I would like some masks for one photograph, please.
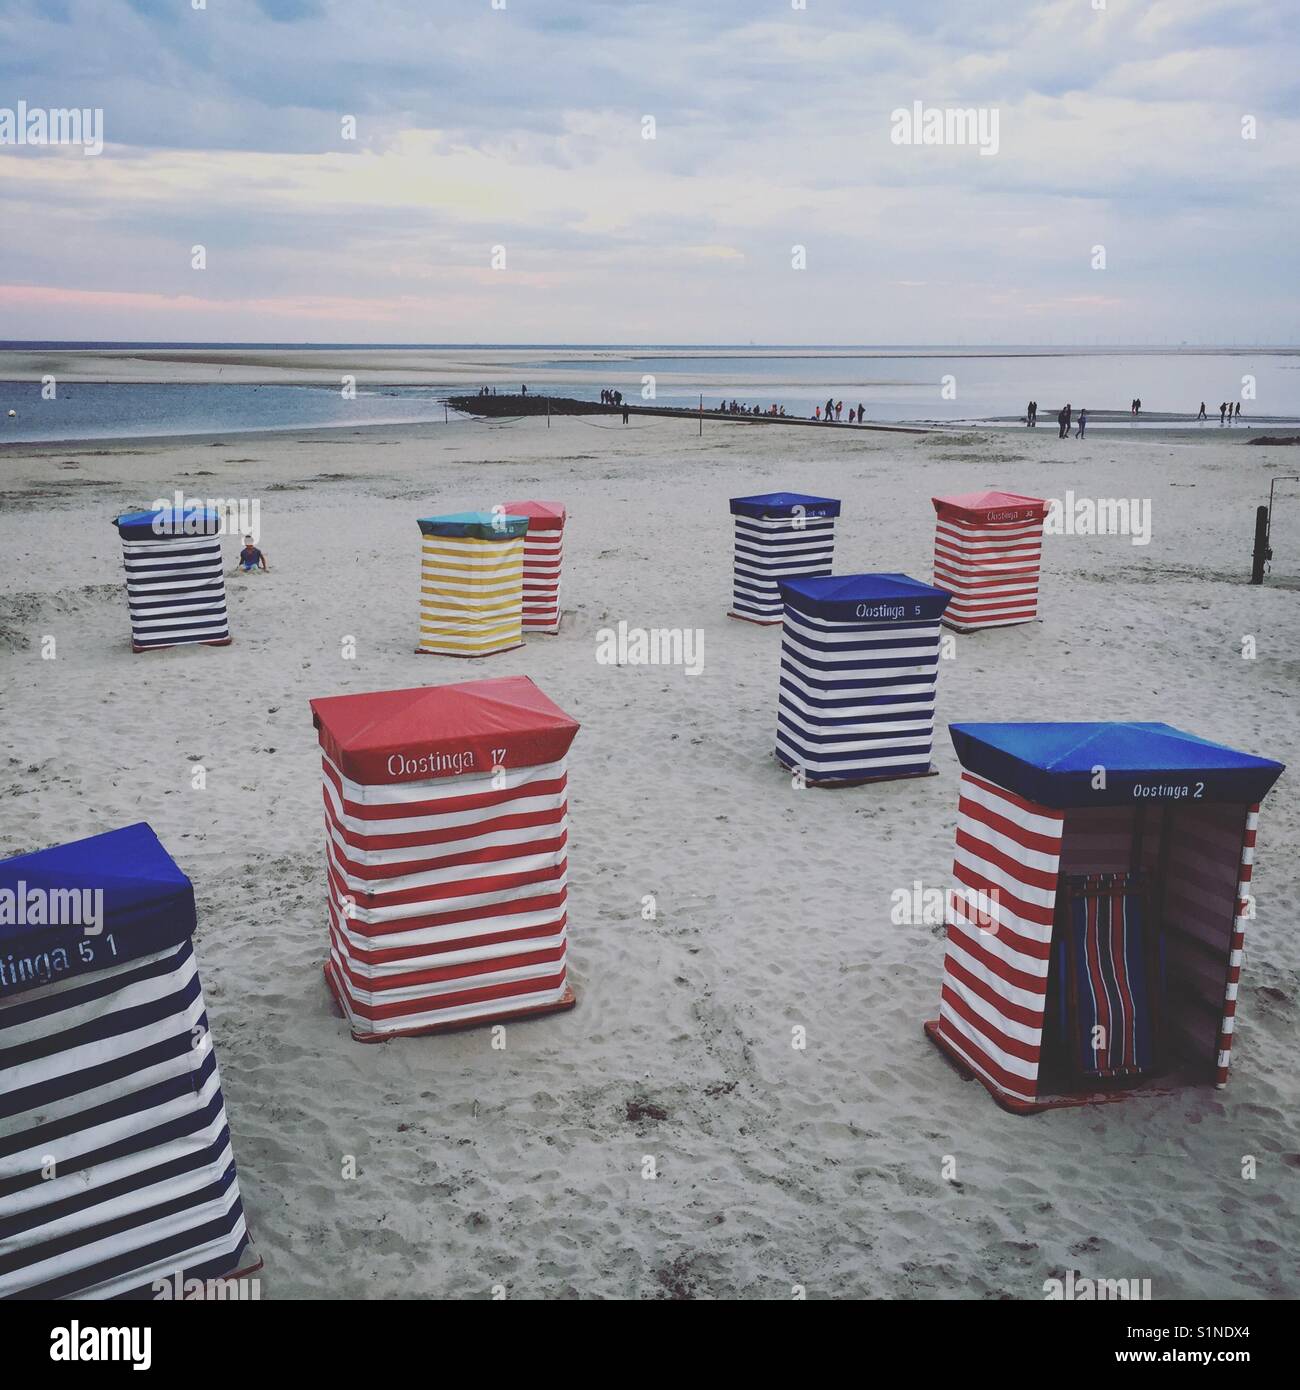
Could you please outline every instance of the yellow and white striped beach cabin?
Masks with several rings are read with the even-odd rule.
[[[422,535],[419,652],[472,657],[487,655],[522,645],[523,562],[528,519],[499,511],[459,513],[419,519]]]

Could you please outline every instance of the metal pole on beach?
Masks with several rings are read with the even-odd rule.
[[[1251,579],[1251,585],[1261,585],[1264,580],[1265,564],[1269,556],[1268,540],[1269,536],[1270,510],[1268,506],[1261,505],[1257,508]]]
[[[702,402],[702,393],[700,394],[699,413],[699,434],[702,438],[703,409]]]

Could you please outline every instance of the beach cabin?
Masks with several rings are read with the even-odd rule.
[[[523,562],[528,518],[496,512],[466,512],[419,519],[422,540],[419,637],[418,652],[466,657],[484,656],[522,646]]]
[[[396,1034],[429,1032],[568,1009],[576,1002],[567,980],[567,753],[579,726],[524,676],[442,686],[329,697],[310,702],[322,752],[328,879],[329,953],[325,976],[358,1041],[377,1041]]]
[[[931,498],[937,516],[934,553],[934,584],[953,595],[944,620],[949,627],[962,632],[1034,621],[1037,615],[1042,536],[1048,504],[1045,500],[1001,491],[992,491]]]
[[[950,726],[961,768],[954,874],[939,1017],[925,1026],[931,1039],[1007,1108],[1017,1111],[1119,1098],[1141,1087],[1227,1082],[1232,1042],[1260,802],[1284,769],[1282,764],[1231,749],[1161,723],[969,723]]]
[[[191,938],[197,924],[193,888],[147,824],[138,824],[0,862],[0,1298],[151,1298],[163,1280],[172,1296],[189,1281],[235,1277],[260,1267],[246,1225],[215,1055]]]
[[[930,774],[941,621],[949,594],[896,573],[795,578],[779,584],[785,612],[778,698],[777,759],[815,785],[840,785]]]
[[[222,521],[219,512],[200,506],[178,509],[168,507],[120,515],[114,519],[122,544],[134,653],[185,644],[230,645],[221,541]]]
[[[781,492],[729,499],[734,522],[733,598],[729,616],[764,625],[781,624],[784,615],[778,586],[780,581],[804,575],[827,575],[832,569],[835,520],[840,511],[840,500],[795,493]]]
[[[525,632],[558,633],[561,618],[560,589],[564,532],[567,516],[565,507],[558,503],[529,500],[503,503],[506,515],[527,517],[528,524],[524,545],[523,574],[522,625]]]

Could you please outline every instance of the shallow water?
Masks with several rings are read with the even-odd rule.
[[[1218,404],[1242,400],[1242,425],[1282,425],[1300,420],[1300,353],[1282,350],[1132,352],[1028,349],[864,349],[538,348],[506,356],[486,349],[483,380],[441,378],[429,386],[366,387],[347,400],[335,386],[61,383],[54,401],[43,400],[37,381],[0,381],[0,440],[16,442],[173,435],[221,434],[443,420],[442,396],[499,380],[506,369],[532,381],[532,391],[595,400],[604,386],[619,390],[633,403],[711,409],[735,399],[751,407],[783,406],[789,415],[807,419],[829,397],[843,402],[843,420],[861,403],[868,421],[1017,422],[1031,396],[1039,402],[1041,428],[1050,428],[1060,405],[1089,409],[1091,429],[1147,429],[1191,426],[1202,399],[1211,417],[1200,428],[1219,429]],[[1143,414],[1137,421],[1126,410],[1135,395],[1142,400]]]

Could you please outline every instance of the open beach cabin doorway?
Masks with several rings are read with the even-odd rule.
[[[964,1071],[977,1077],[1003,1106],[1021,1112],[1121,1098],[1138,1090],[1227,1082],[1259,806],[1284,767],[1159,724],[962,724],[950,728],[963,771],[940,1017],[925,1026],[931,1039]]]

